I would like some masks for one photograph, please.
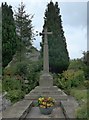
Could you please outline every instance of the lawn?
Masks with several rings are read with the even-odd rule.
[[[87,103],[88,101],[87,102],[88,98],[89,91],[86,89],[77,89],[73,88],[71,91],[71,95],[75,97],[75,98],[78,102],[79,103],[79,107],[76,111],[76,114],[78,118],[88,118],[88,109],[87,105],[88,105]]]

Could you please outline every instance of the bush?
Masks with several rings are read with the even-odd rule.
[[[65,90],[70,90],[70,88],[75,87],[77,87],[83,84],[85,79],[84,74],[85,73],[81,70],[76,71],[74,70],[68,70],[66,71],[65,71],[61,74],[58,75],[58,80],[56,82],[57,86]]]
[[[5,77],[2,81],[2,86],[5,91],[9,91],[14,90],[21,89],[21,84],[20,80],[16,80],[15,78],[7,76],[8,77]]]
[[[23,98],[24,98],[24,94],[25,96],[24,92],[23,92],[20,90],[13,90],[8,92],[6,97],[11,100],[12,103],[14,103]]]
[[[10,76],[13,76],[14,75],[14,71],[13,67],[6,67],[4,70],[4,76],[8,76],[6,75]]]
[[[87,105],[85,104],[83,105],[77,109],[76,114],[77,118],[86,118],[86,120],[88,120],[88,116]]]
[[[27,63],[25,62],[19,62],[16,67],[16,69],[15,74],[19,74],[21,76],[27,76],[29,73],[29,68]]]
[[[84,69],[85,76],[86,80],[89,80],[89,65],[86,65],[86,67]]]
[[[70,64],[68,68],[69,69],[78,70],[82,70],[87,66],[80,60],[82,59],[73,59],[75,60],[70,60]]]

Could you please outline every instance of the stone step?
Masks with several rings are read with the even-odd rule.
[[[62,94],[63,92],[64,91],[57,90],[53,91],[55,90],[40,90],[40,91],[33,89],[35,90],[33,90],[29,93],[40,93],[44,92],[51,93],[58,93]]]
[[[58,87],[57,86],[47,87],[42,87],[39,86],[35,87],[35,90],[37,91],[44,90],[48,90],[46,91],[50,90],[57,91],[58,89]],[[62,90],[60,89],[59,89],[60,91]]]
[[[61,91],[40,91],[42,92],[36,91],[31,91],[30,94],[39,94],[37,95],[42,94],[50,94],[48,95],[52,94],[56,95],[54,94],[59,95],[63,94],[63,92]]]
[[[60,100],[58,101],[63,100],[67,100],[67,96],[65,95],[52,95],[51,93],[50,97],[54,98],[56,100]],[[38,99],[40,95],[39,96],[37,95],[29,95],[27,96],[26,94],[25,99],[29,100],[27,99],[32,100],[37,100]],[[43,96],[49,97],[49,95],[45,94]]]
[[[20,120],[21,119],[22,120],[22,118],[25,118],[27,114],[32,107],[32,101],[22,99],[24,100],[20,101],[19,101],[11,106],[12,107],[7,108],[6,110],[2,112],[2,115],[3,119],[9,119],[7,120],[12,119]]]

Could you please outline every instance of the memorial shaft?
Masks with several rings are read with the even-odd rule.
[[[44,52],[43,57],[43,72],[45,73],[49,73],[49,58],[48,51],[48,47],[47,34],[47,28],[45,28],[44,37],[44,49],[43,54]]]

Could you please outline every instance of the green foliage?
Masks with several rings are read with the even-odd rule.
[[[0,6],[0,56],[3,56],[2,55],[2,11]],[[2,73],[1,74],[2,70],[2,66],[1,68],[2,64],[1,66],[2,58],[3,57],[0,57],[0,76]]]
[[[88,120],[89,118],[88,116],[87,105],[85,104],[83,105],[79,108],[78,109],[76,112],[77,119],[78,118],[86,118]]]
[[[43,32],[46,26],[48,30],[48,31],[52,31],[53,34],[48,36],[49,53],[49,63],[50,71],[54,73],[60,73],[68,68],[69,62],[69,57],[67,49],[66,40],[64,36],[64,32],[63,30],[61,17],[60,13],[60,9],[58,7],[58,2],[55,3],[55,6],[52,1],[47,5],[47,8],[45,12],[44,23],[43,30]],[[41,56],[43,52],[43,48],[44,36],[42,36],[41,51]]]
[[[40,72],[40,66],[39,61],[37,62],[31,62],[29,65],[30,73],[28,77],[30,87],[30,91],[31,90],[38,85],[38,83]]]
[[[82,59],[73,59],[75,60],[70,60],[70,63],[68,69],[79,70],[79,69],[84,70],[85,66],[86,67],[84,63],[82,63],[84,62],[80,60]]]
[[[88,90],[79,89],[81,90],[73,88],[72,90],[71,88],[71,95],[75,97],[76,99],[77,101],[78,99],[79,106],[77,110],[76,109],[76,114],[77,118],[86,118],[87,120],[88,116],[88,109],[87,105],[88,105],[87,101],[88,99],[87,94],[88,96],[89,92]]]
[[[16,102],[24,97],[25,93],[25,90],[23,90],[23,81],[16,79],[14,75],[14,77],[7,76],[4,76],[3,81],[2,79],[2,84],[3,92],[7,91],[7,98],[11,100],[11,102],[14,102],[12,103]]]
[[[21,76],[27,76],[29,74],[29,70],[28,65],[26,62],[23,61],[18,63],[17,62],[15,74],[19,74]]]
[[[84,54],[83,59],[83,60],[85,64],[89,65],[89,51],[85,52],[83,52],[83,56]]]
[[[89,65],[86,65],[85,69],[84,67],[84,71],[86,79],[87,80],[89,80]]]
[[[17,40],[16,31],[13,15],[12,6],[8,6],[6,2],[1,4],[3,5],[1,6],[2,8],[2,22],[3,20],[2,25],[2,65],[3,67],[7,66],[7,65],[12,59],[12,58],[16,51],[17,45]]]
[[[27,14],[26,15],[25,6],[22,1],[21,4],[18,8],[18,12],[16,12],[15,17],[15,21],[17,30],[17,34],[19,39],[20,44],[19,42],[19,47],[21,50],[21,44],[25,44],[23,45],[28,46],[32,44],[33,33],[32,30],[33,26],[32,28],[32,18],[34,17]]]
[[[13,76],[15,72],[15,71],[13,67],[7,67],[3,70],[5,77],[6,75]]]
[[[73,88],[73,90],[72,88],[70,94],[74,96],[78,101],[80,104],[81,105],[85,104],[86,102],[87,104],[87,94],[88,94],[87,90],[79,89],[77,89]]]
[[[86,66],[84,70],[86,79],[89,80],[89,51],[85,52],[83,54],[83,61]]]
[[[12,103],[14,103],[22,99],[23,97],[24,99],[24,95],[25,95],[23,91],[19,90],[11,90],[13,91],[9,91],[6,97],[10,99]]]
[[[13,78],[8,76],[6,77],[2,80],[3,91],[4,90],[8,92],[9,91],[21,89],[21,83],[18,79],[17,81],[13,76]]]
[[[71,91],[69,90],[73,87],[77,87],[83,84],[85,79],[84,74],[85,73],[81,70],[76,71],[72,70],[68,70],[66,71],[61,74],[59,74],[57,81],[57,86],[63,89]]]

